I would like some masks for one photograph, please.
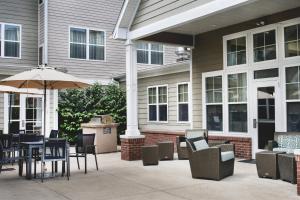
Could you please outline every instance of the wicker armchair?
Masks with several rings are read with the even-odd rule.
[[[207,132],[207,130],[205,129],[187,129],[185,132],[185,136],[177,136],[176,139],[176,144],[178,156],[178,159],[181,160],[188,159],[188,149],[186,143],[186,139],[198,138],[202,138],[208,141]]]
[[[216,180],[220,180],[228,176],[233,175],[234,171],[234,157],[227,157],[228,153],[234,155],[234,144],[225,144],[221,145],[200,150],[196,151],[193,141],[187,139],[188,152],[191,171],[192,177],[195,178],[209,179]]]

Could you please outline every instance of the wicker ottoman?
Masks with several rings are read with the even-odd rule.
[[[174,156],[174,143],[171,141],[162,141],[164,142],[159,142],[157,143],[159,148],[159,159],[162,160],[173,160]]]
[[[283,154],[286,152],[272,151],[262,151],[264,152],[260,152],[256,153],[256,164],[258,176],[261,178],[267,178],[278,179],[279,177],[278,165],[278,161],[277,159],[279,154]]]
[[[142,146],[141,148],[142,152],[142,158],[143,164],[144,166],[151,165],[158,165],[159,161],[159,152],[158,145],[150,145],[146,146]]]
[[[278,157],[278,165],[279,169],[280,179],[286,181],[293,183],[291,184],[296,184],[296,165],[295,158],[294,154],[279,154]]]

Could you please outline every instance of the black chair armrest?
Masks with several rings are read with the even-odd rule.
[[[269,140],[268,143],[268,149],[269,151],[273,151],[273,147],[274,148],[278,147],[278,143],[277,142],[273,140]]]

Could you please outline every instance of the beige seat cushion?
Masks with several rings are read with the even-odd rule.
[[[224,152],[221,152],[221,160],[224,162],[229,160],[234,159],[234,152],[232,151],[228,151]]]

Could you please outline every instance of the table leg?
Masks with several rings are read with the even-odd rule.
[[[23,157],[22,151],[20,148],[19,153],[19,159],[18,163],[19,167],[19,176],[22,176],[23,170],[23,160],[22,155]]]
[[[31,179],[32,178],[31,175],[32,159],[32,149],[30,146],[28,149],[28,155],[27,155],[28,157],[26,163],[26,177],[27,179]]]

